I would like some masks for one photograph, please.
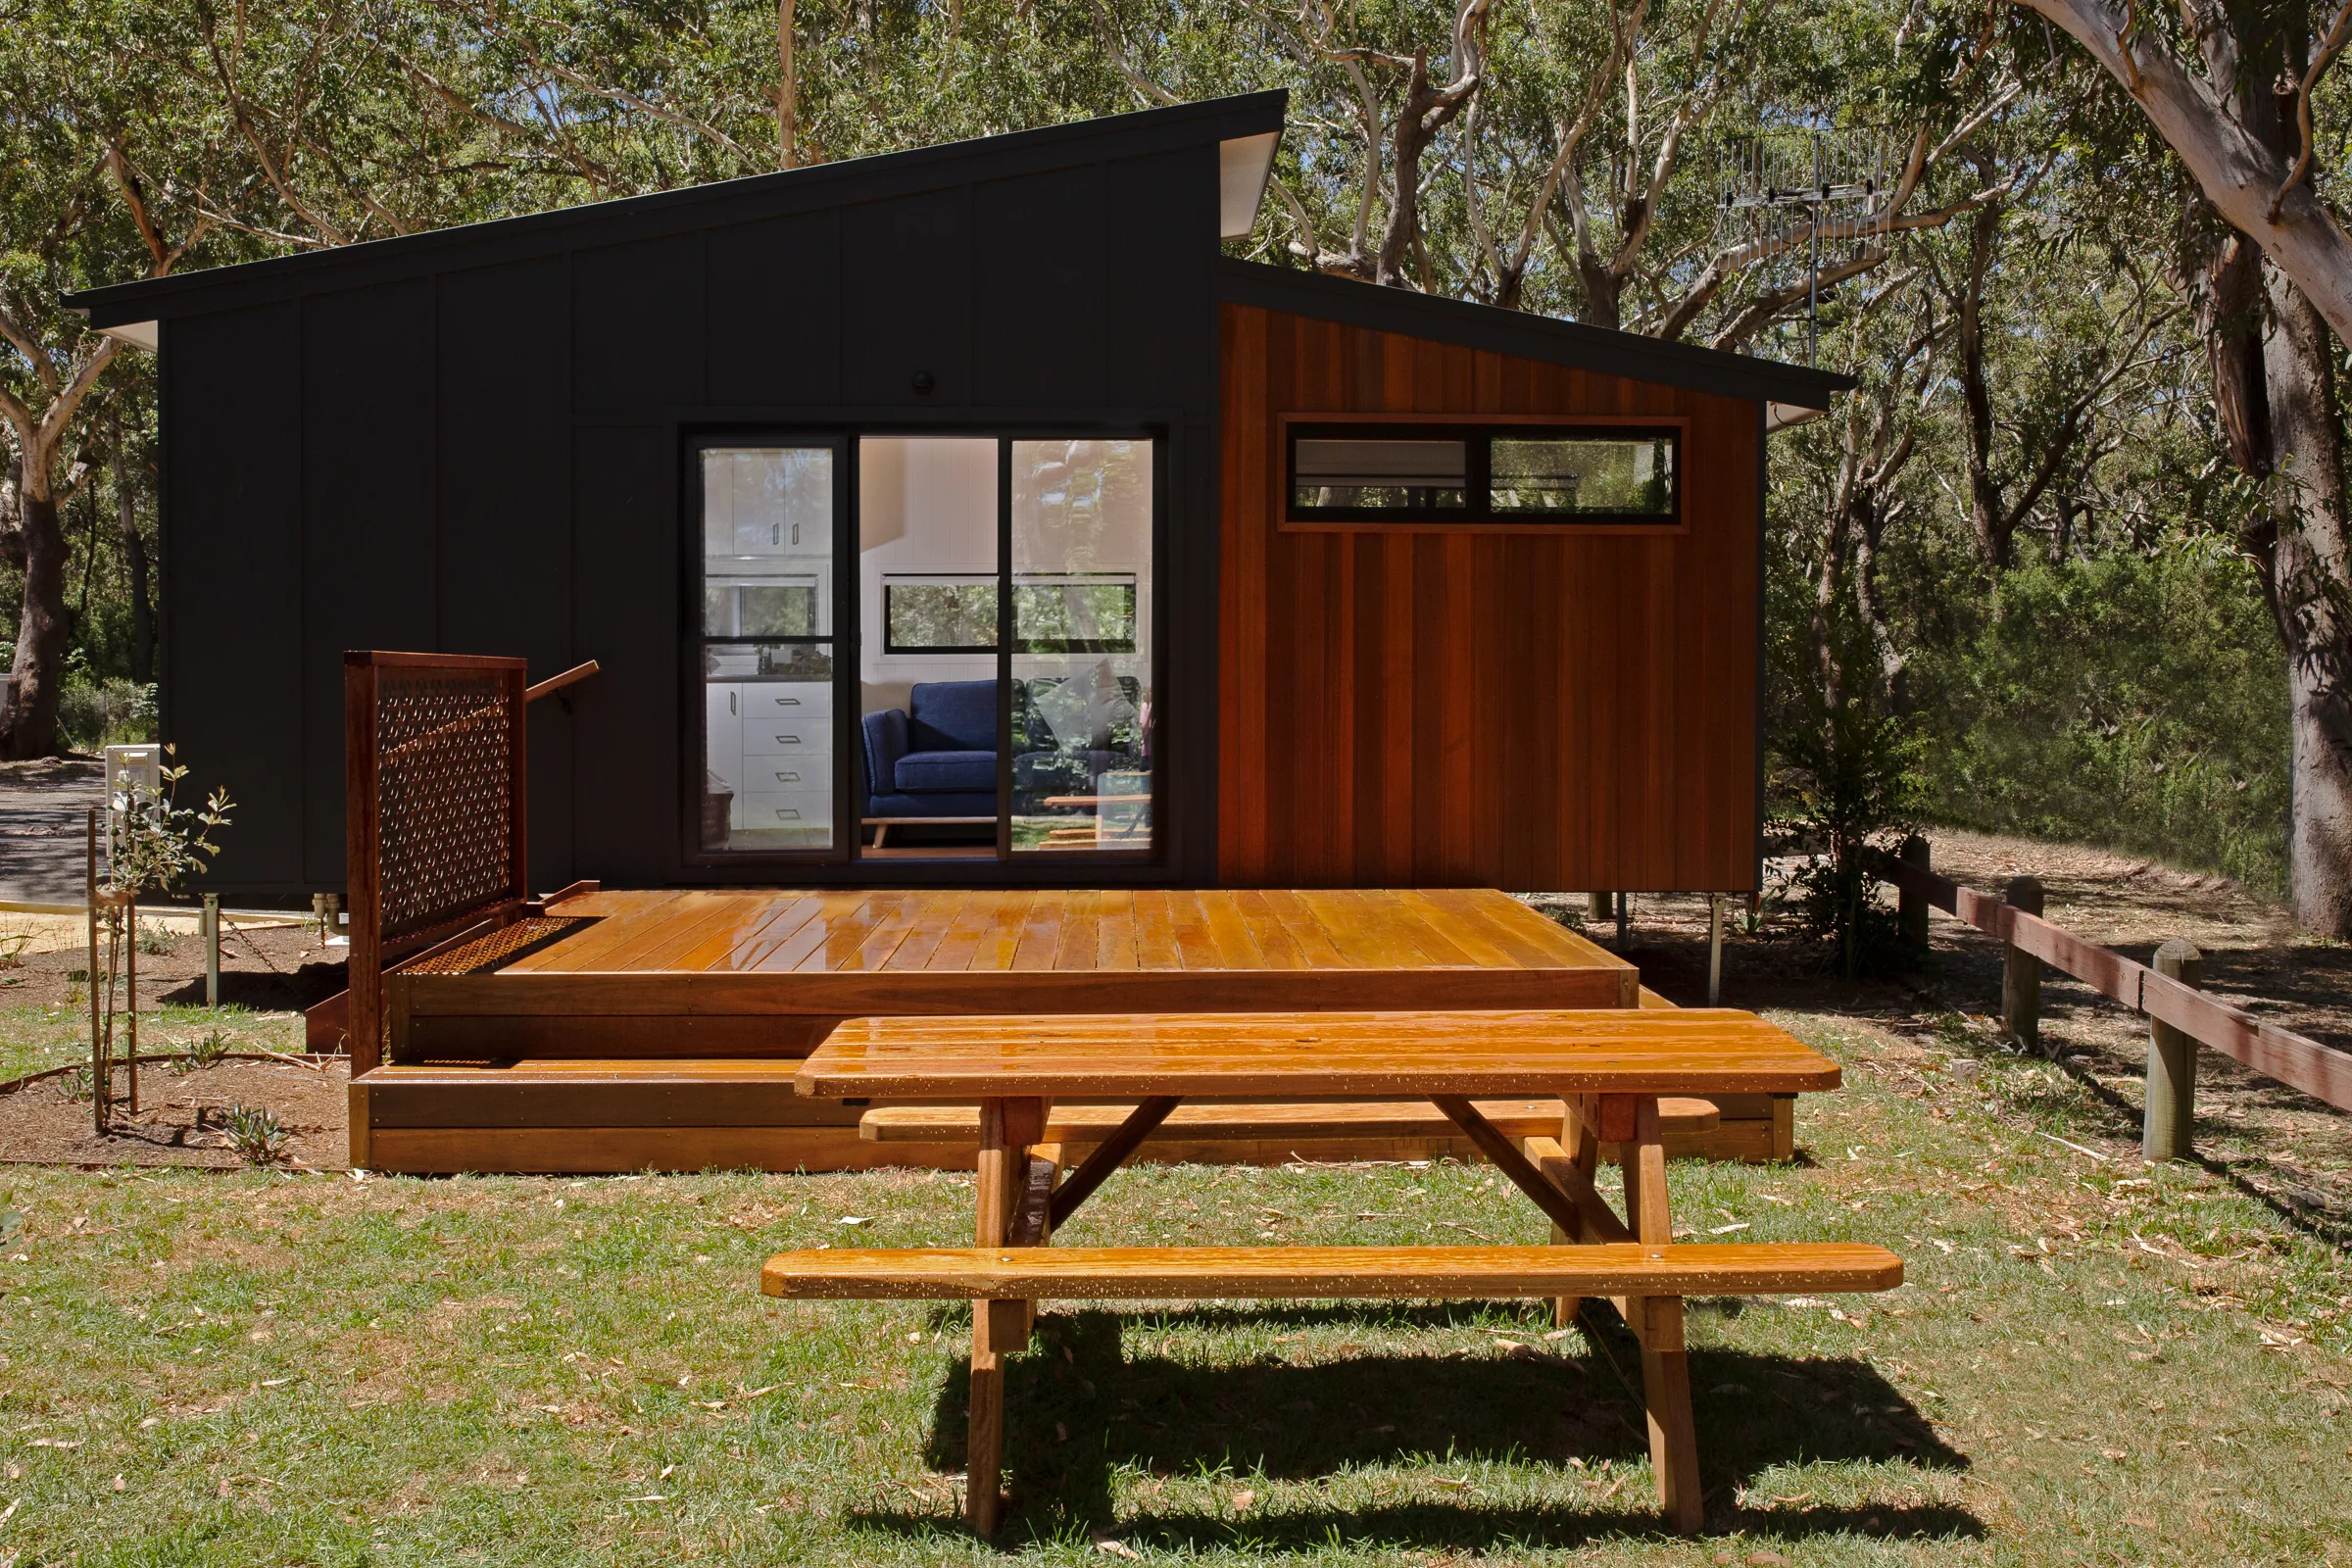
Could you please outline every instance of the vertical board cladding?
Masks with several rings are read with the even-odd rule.
[[[569,275],[562,256],[446,273],[437,280],[437,648],[443,651],[524,658],[538,678],[573,663],[569,384]],[[553,887],[570,881],[571,721],[563,705],[542,702],[531,706],[528,742],[532,781],[528,848],[534,885]]]
[[[973,402],[972,356],[971,215],[969,189],[960,186],[855,204],[842,213],[842,326],[844,345],[843,386],[851,404],[880,407],[951,407]]]
[[[340,887],[344,866],[343,654],[348,649],[430,649],[436,647],[435,290],[429,278],[309,296],[302,302],[301,454],[304,775],[303,876],[317,887]]]
[[[169,322],[160,395],[171,444],[164,496],[163,650],[164,736],[190,770],[182,795],[196,799],[221,788],[238,804],[208,886],[232,890],[302,882],[304,654],[300,346],[301,309],[292,301],[182,318]]]
[[[1741,891],[1755,888],[1759,420],[1754,403],[1229,303],[1221,307],[1221,525],[1218,874],[1224,885],[1487,885],[1518,890],[1591,889]],[[1282,414],[1650,415],[1690,419],[1683,457],[1686,531],[1638,534],[1282,531]]]
[[[839,310],[841,251],[837,213],[828,208],[712,228],[707,239],[708,397],[711,405],[747,407],[825,406],[840,400],[842,348]]]

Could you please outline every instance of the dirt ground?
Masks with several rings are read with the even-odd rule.
[[[314,926],[292,923],[250,925],[223,919],[220,1004],[262,1011],[299,1011],[344,989],[344,948],[322,948]],[[88,956],[83,918],[0,912],[0,944],[15,934],[32,938],[14,963],[0,968],[0,1005],[85,1006]],[[142,908],[140,922],[148,950],[136,955],[141,1008],[160,1004],[194,1006],[205,1004],[205,952],[191,913],[158,918]]]
[[[40,1078],[0,1098],[0,1163],[24,1163],[243,1168],[249,1161],[231,1147],[220,1125],[223,1114],[238,1104],[269,1109],[288,1134],[281,1162],[291,1168],[347,1169],[347,1063],[340,1057],[288,1063],[229,1058],[206,1067],[142,1059],[139,1075],[140,1109],[133,1114],[117,1104],[110,1134],[97,1135],[85,1076],[77,1086],[72,1076]],[[117,1071],[117,1095],[126,1092],[126,1074]]]
[[[2297,936],[2283,906],[2228,881],[2090,848],[1946,830],[1932,834],[1935,870],[1970,886],[1996,893],[2012,875],[2033,874],[2043,882],[2049,920],[2145,963],[2164,940],[2185,936],[2205,956],[2205,987],[2233,1004],[2338,1049],[2352,1050],[2352,946]],[[1802,943],[1788,920],[1768,915],[1758,936],[1745,936],[1736,912],[1726,941],[1724,1005],[1858,1016],[1919,1048],[1917,1068],[1888,1062],[1877,1069],[1910,1077],[1924,1096],[1936,1067],[1964,1050],[2018,1049],[1999,1029],[2001,949],[1988,935],[1938,912],[1931,920],[1931,953],[1920,973],[1897,980],[1846,984]],[[2206,1050],[2199,1054],[2197,1153],[2207,1166],[2303,1225],[2352,1243],[2352,1118]],[[2112,1110],[2111,1135],[2097,1140],[2085,1161],[2137,1162],[2147,1022],[2052,969],[2043,981],[2042,1048],[2066,1072],[2093,1088]],[[1699,898],[1639,898],[1628,956],[1642,966],[1645,983],[1684,1006],[1705,1002],[1706,907]],[[1586,922],[1580,899],[1552,906],[1605,943],[1614,942],[1611,922]]]

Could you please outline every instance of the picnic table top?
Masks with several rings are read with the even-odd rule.
[[[1089,1096],[1284,1096],[1802,1093],[1837,1088],[1838,1064],[1751,1013],[1730,1009],[1367,1012],[1266,1012],[1166,1015],[858,1017],[841,1024],[802,1064],[795,1081],[806,1095],[924,1099]]]

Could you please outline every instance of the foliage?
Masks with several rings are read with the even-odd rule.
[[[107,860],[110,887],[134,893],[153,891],[171,893],[188,873],[202,873],[219,851],[210,834],[226,825],[234,803],[220,789],[215,789],[202,808],[176,807],[174,789],[188,771],[184,764],[163,766],[158,789],[114,789],[108,816]]]
[[[81,750],[93,753],[108,745],[148,743],[156,739],[158,715],[157,687],[152,683],[142,685],[123,678],[95,678],[80,672],[70,672],[61,693],[59,720],[62,740]]]
[[[2020,568],[1972,611],[1973,626],[1951,645],[1926,652],[1915,674],[1926,717],[1932,815],[1959,825],[2040,836],[2086,839],[2221,872],[2262,892],[2283,893],[2288,780],[2284,680],[2275,634],[2248,565],[2237,558],[2181,546],[2146,558],[2127,554]]]
[[[261,1165],[275,1164],[284,1157],[288,1133],[274,1113],[266,1107],[250,1106],[239,1102],[222,1114],[221,1127],[229,1148],[250,1164]]]
[[[1875,710],[1865,695],[1838,683],[1807,679],[1785,670],[1782,683],[1793,696],[1794,714],[1774,729],[1768,755],[1768,791],[1775,811],[1767,832],[1786,852],[1799,856],[1782,895],[1811,933],[1831,945],[1838,970],[1848,980],[1881,972],[1905,958],[1893,916],[1882,896],[1876,869],[1916,826],[1922,796],[1920,768],[1924,748],[1915,723],[1904,715]]]

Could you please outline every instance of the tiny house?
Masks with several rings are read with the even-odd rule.
[[[531,710],[528,833],[533,886],[595,876],[610,886],[1476,886],[1735,892],[1757,886],[1764,443],[1847,384],[1831,374],[1229,258],[1221,244],[1250,232],[1283,124],[1284,94],[1264,92],[91,290],[71,301],[96,324],[160,354],[164,735],[241,806],[213,888],[279,898],[343,886],[343,652],[366,648],[523,656],[536,676],[595,659],[603,673]]]

